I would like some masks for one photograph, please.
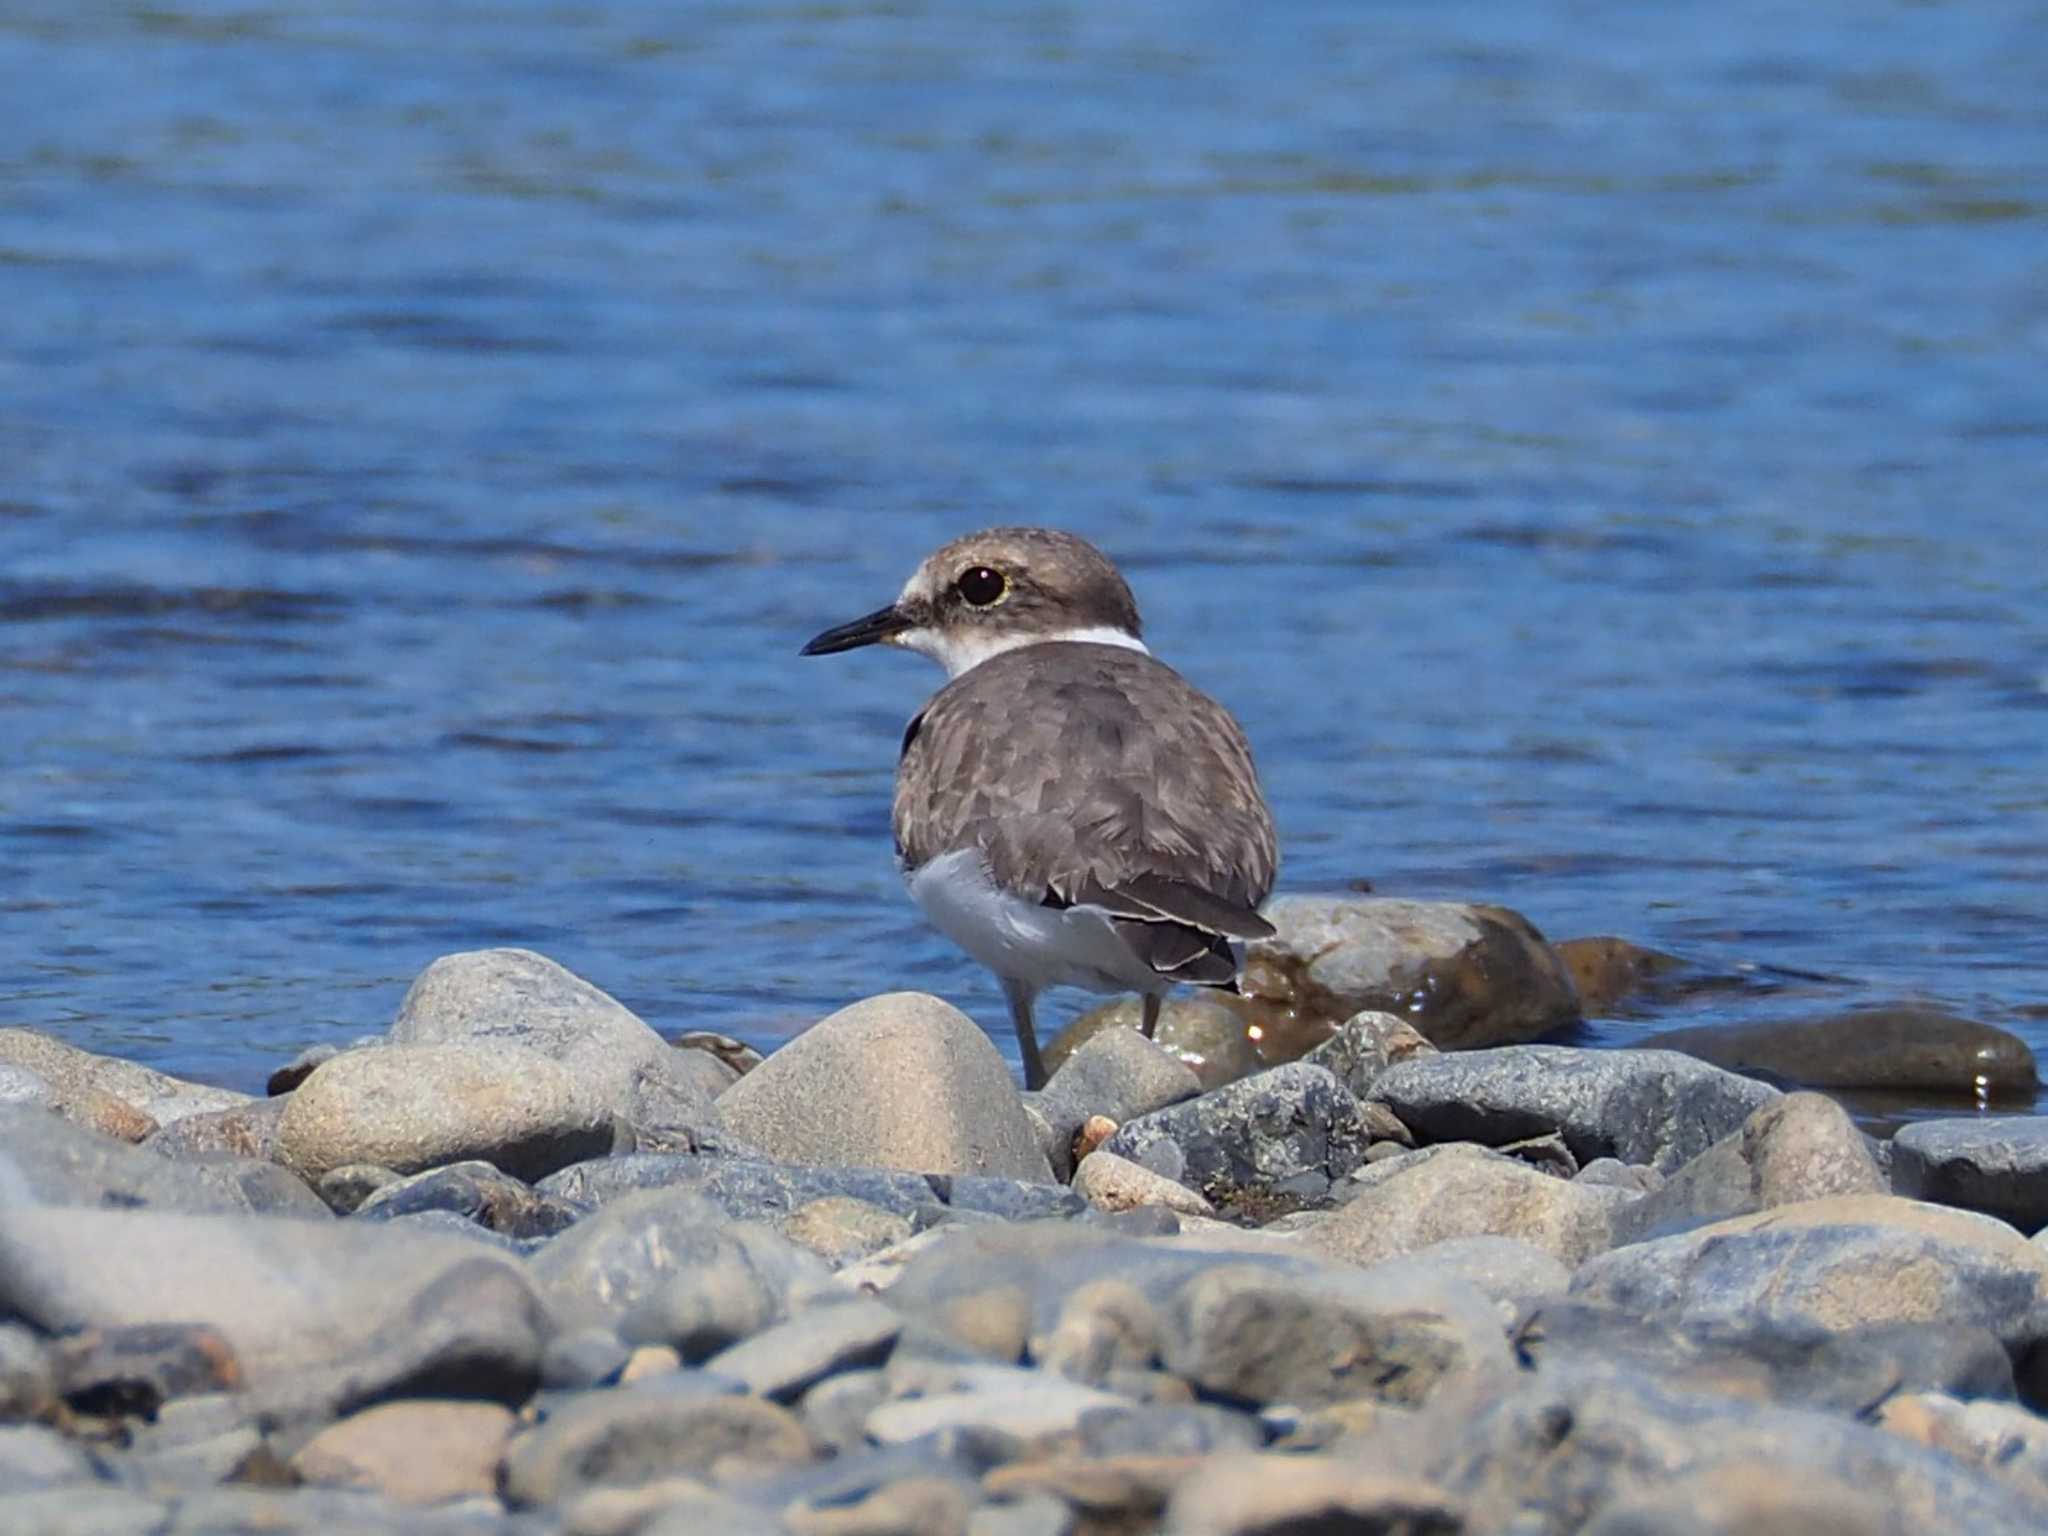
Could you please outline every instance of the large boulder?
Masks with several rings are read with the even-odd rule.
[[[896,993],[870,998],[836,1012],[780,1048],[720,1096],[717,1108],[726,1127],[774,1157],[794,1163],[864,1165],[927,1173],[989,1174],[1051,1183],[1051,1170],[1005,1063],[987,1036],[957,1008],[923,993]]]
[[[1347,896],[1298,895],[1275,898],[1263,912],[1277,933],[1249,945],[1243,987],[1248,998],[1283,1010],[1325,1018],[1333,1026],[1364,1010],[1397,1013],[1441,1049],[1464,1049],[1529,1041],[1577,1022],[1581,1011],[1568,971],[1537,930],[1518,913],[1492,906]]]
[[[15,1197],[59,1205],[121,1209],[145,1208],[193,1213],[268,1213],[326,1217],[329,1213],[316,1194],[288,1170],[266,1161],[222,1156],[177,1160],[103,1136],[43,1109],[0,1105],[0,1205]]]
[[[248,1094],[179,1079],[131,1061],[92,1053],[35,1031],[12,1028],[0,1029],[0,1063],[23,1067],[40,1075],[62,1094],[98,1104],[106,1096],[120,1101],[157,1125],[166,1125],[191,1114],[232,1108],[250,1099]],[[107,1134],[120,1134],[113,1126],[94,1125]]]
[[[615,1137],[611,1106],[591,1091],[588,1080],[539,1052],[514,1046],[473,1042],[380,1047],[343,1053],[319,1066],[292,1094],[277,1127],[280,1158],[310,1180],[349,1164],[373,1164],[407,1174],[466,1160],[486,1161],[519,1178],[534,1179],[609,1150]]]
[[[1423,1141],[1470,1140],[1497,1147],[1552,1133],[1560,1134],[1581,1166],[1603,1156],[1652,1166],[1666,1175],[1737,1130],[1752,1112],[1780,1095],[1776,1089],[1671,1051],[1615,1051],[1531,1045],[1412,1058],[1384,1071],[1370,1091]]]
[[[415,980],[402,1002],[388,1039],[394,1045],[482,1044],[520,1046],[552,1059],[577,1080],[585,1096],[602,1103],[638,1134],[664,1138],[713,1119],[710,1086],[699,1072],[647,1024],[606,993],[550,959],[527,950],[507,948],[451,954],[435,961]]]

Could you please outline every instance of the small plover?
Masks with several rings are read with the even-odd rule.
[[[1143,994],[1142,1031],[1153,1034],[1164,993],[1177,982],[1234,989],[1245,941],[1274,932],[1258,911],[1277,872],[1276,836],[1244,732],[1229,713],[1148,652],[1131,589],[1111,562],[1089,542],[1053,529],[991,528],[951,542],[924,560],[892,604],[812,638],[802,654],[827,654],[884,642],[937,659],[951,677],[905,729],[892,804],[895,847],[912,896],[935,926],[1002,981],[1030,1089],[1045,1082],[1032,1016],[1036,995],[1049,985]]]

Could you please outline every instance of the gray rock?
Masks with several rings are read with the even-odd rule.
[[[588,1211],[557,1196],[545,1195],[485,1161],[451,1164],[383,1185],[371,1191],[356,1207],[357,1217],[382,1220],[429,1211],[448,1212],[492,1232],[519,1239],[551,1237],[567,1229]]]
[[[1077,1527],[1077,1515],[1064,1500],[1050,1494],[1035,1494],[1012,1500],[980,1505],[969,1515],[966,1536],[1072,1536]]]
[[[1998,1217],[2031,1234],[2048,1225],[2048,1116],[2010,1116],[1916,1122],[1901,1128],[1893,1139],[1893,1180],[1898,1194],[1981,1211]]]
[[[67,1334],[52,1342],[50,1360],[58,1393],[71,1408],[90,1414],[154,1418],[168,1401],[193,1395],[222,1393],[241,1386],[241,1372],[232,1347],[217,1330],[201,1325],[156,1323],[89,1330]]]
[[[1690,1232],[1613,1250],[1584,1264],[1573,1278],[1572,1296],[1639,1314],[1656,1314],[1691,1324],[1760,1325],[1835,1331],[1876,1324],[1957,1324],[1990,1328],[2016,1357],[2048,1335],[2048,1257],[2003,1225],[1982,1217],[1889,1196],[1837,1196],[1727,1220]]]
[[[993,1364],[955,1367],[944,1384],[920,1382],[920,1395],[895,1398],[872,1410],[867,1421],[867,1435],[880,1444],[899,1444],[950,1431],[993,1433],[1028,1440],[1075,1430],[1084,1415],[1094,1409],[1127,1407],[1122,1399],[1104,1391],[1018,1367]]]
[[[866,1417],[892,1395],[888,1379],[881,1369],[849,1370],[824,1378],[802,1396],[799,1414],[816,1444],[835,1452],[844,1453],[866,1446]]]
[[[504,1044],[464,1043],[383,1047],[344,1053],[318,1067],[291,1095],[277,1127],[281,1159],[310,1180],[348,1164],[372,1163],[407,1174],[471,1159],[488,1162],[517,1177],[535,1178],[609,1150],[615,1137],[610,1109],[574,1073],[540,1053]]]
[[[538,1182],[540,1191],[599,1209],[622,1197],[649,1190],[687,1189],[701,1194],[734,1219],[779,1222],[807,1204],[826,1198],[855,1199],[907,1218],[930,1220],[944,1209],[937,1184],[927,1175],[880,1169],[811,1167],[745,1158],[673,1153],[633,1153],[576,1164]]]
[[[1289,1273],[1270,1265],[1221,1262],[1205,1269],[1182,1287],[1165,1309],[1165,1365],[1206,1393],[1234,1402],[1312,1405],[1360,1397],[1411,1406],[1428,1400],[1449,1379],[1508,1371],[1510,1354],[1493,1305],[1475,1290],[1439,1273],[1394,1265],[1355,1273],[1315,1268]]]
[[[348,1489],[307,1488],[287,1489],[230,1486],[186,1495],[174,1502],[168,1523],[150,1536],[218,1536],[260,1533],[264,1536],[326,1536],[342,1530],[350,1536],[494,1536],[504,1528],[493,1509],[456,1504],[440,1509],[416,1509],[396,1504],[373,1492]]]
[[[1184,1214],[1211,1217],[1215,1210],[1204,1197],[1192,1190],[1113,1153],[1099,1149],[1083,1159],[1073,1175],[1073,1190],[1099,1211],[1118,1212],[1156,1205]]]
[[[1267,1068],[1250,1020],[1244,1014],[1212,994],[1166,997],[1153,1039],[1157,1048],[1195,1073],[1203,1091],[1210,1091]],[[1142,1020],[1142,1004],[1135,996],[1110,1000],[1080,1015],[1045,1048],[1043,1059],[1048,1071],[1056,1075],[1070,1055],[1101,1034],[1118,1031],[1137,1032]]]
[[[627,1342],[667,1342],[688,1358],[699,1358],[786,1316],[791,1298],[828,1285],[830,1272],[820,1260],[763,1226],[731,1222],[720,1208],[693,1190],[647,1191],[618,1199],[548,1243],[530,1260],[532,1279],[564,1327],[631,1325]]]
[[[376,1191],[400,1181],[403,1176],[392,1170],[373,1164],[347,1164],[324,1173],[315,1183],[315,1191],[327,1205],[338,1214],[352,1214]]]
[[[543,956],[521,949],[496,949],[448,955],[434,962],[417,978],[403,1000],[389,1037],[397,1045],[470,1043],[522,1047],[549,1057],[569,1073],[584,1098],[603,1105],[639,1135],[666,1133],[716,1119],[703,1077],[642,1020],[604,992]]]
[[[1584,1529],[1586,1536],[1786,1536],[1918,1536],[1923,1530],[1878,1496],[1815,1467],[1761,1460],[1736,1466],[1724,1465],[1683,1473],[1659,1487],[1623,1496]]]
[[[1985,1472],[2048,1507],[2048,1420],[2009,1402],[1966,1401],[1958,1396],[1939,1391],[1903,1394],[1886,1401],[1875,1418],[1889,1432],[1934,1449]]]
[[[105,1484],[93,1486],[78,1485],[8,1492],[6,1516],[14,1530],[35,1536],[146,1536],[157,1536],[169,1523],[170,1513],[165,1504],[120,1487]]]
[[[88,1052],[33,1030],[0,1028],[0,1063],[26,1069],[50,1084],[63,1097],[84,1097],[103,1094],[122,1101],[161,1127],[190,1114],[229,1109],[250,1099],[247,1094],[178,1079],[133,1062]]]
[[[1427,1423],[1424,1443],[1433,1447],[1421,1470],[1464,1501],[1471,1530],[1525,1530],[1533,1536],[1566,1536],[1586,1528],[1605,1512],[1653,1495],[1674,1479],[1716,1468],[1783,1467],[1796,1478],[1836,1479],[1863,1490],[1904,1516],[1906,1531],[1966,1531],[2011,1536],[2039,1528],[2039,1507],[1973,1474],[1956,1462],[1839,1415],[1787,1408],[1719,1394],[1676,1391],[1650,1379],[1611,1371],[1585,1373],[1559,1368],[1524,1376],[1476,1407],[1465,1403]],[[1796,1524],[1708,1528],[1733,1532],[1806,1530]]]
[[[1416,1057],[1437,1054],[1437,1048],[1404,1017],[1370,1008],[1348,1017],[1331,1038],[1307,1052],[1301,1059],[1327,1069],[1357,1098],[1367,1099],[1371,1086],[1387,1068]]]
[[[1172,1497],[1163,1529],[1180,1536],[1279,1536],[1297,1533],[1386,1533],[1390,1536],[1460,1536],[1467,1529],[1460,1505],[1441,1488],[1419,1479],[1331,1457],[1238,1454],[1215,1459],[1181,1484]]]
[[[55,1411],[58,1400],[54,1367],[42,1342],[30,1330],[8,1323],[0,1324],[0,1422],[46,1418]]]
[[[1269,1218],[1285,1210],[1327,1201],[1333,1183],[1361,1164],[1368,1138],[1358,1102],[1323,1068],[1295,1062],[1264,1072],[1195,1099],[1124,1123],[1102,1148],[1198,1191],[1219,1208]]]
[[[632,1350],[614,1330],[600,1326],[586,1326],[555,1334],[546,1344],[540,1364],[542,1386],[554,1390],[585,1390],[615,1382],[631,1358]]]
[[[287,1101],[282,1099],[256,1099],[225,1109],[200,1111],[177,1118],[142,1143],[147,1149],[176,1159],[222,1155],[266,1161],[278,1161],[277,1132]]]
[[[1191,1068],[1132,1028],[1111,1028],[1095,1033],[1064,1059],[1035,1100],[1052,1133],[1054,1172],[1065,1179],[1074,1167],[1073,1139],[1090,1116],[1101,1115],[1119,1123],[1197,1096],[1203,1084]]]
[[[1310,1249],[1364,1267],[1451,1239],[1490,1236],[1516,1239],[1540,1249],[1569,1269],[1608,1247],[1615,1209],[1629,1198],[1614,1191],[1569,1182],[1482,1147],[1462,1143],[1424,1149],[1359,1171],[1351,1181],[1358,1192],[1302,1239]]]
[[[96,1473],[92,1463],[82,1450],[55,1430],[39,1425],[0,1425],[0,1488],[11,1494],[16,1490],[52,1487],[91,1481]]]
[[[706,1362],[707,1369],[740,1382],[751,1394],[783,1402],[795,1400],[824,1378],[845,1370],[878,1365],[887,1358],[904,1326],[900,1315],[880,1302],[863,1299],[809,1308],[795,1317],[717,1353]]]
[[[1211,1404],[1137,1404],[1086,1412],[1077,1425],[1081,1450],[1091,1457],[1138,1456],[1202,1456],[1234,1450],[1255,1450],[1265,1445],[1265,1427],[1251,1414]]]
[[[779,1229],[791,1240],[836,1267],[858,1261],[913,1236],[917,1228],[909,1218],[867,1201],[841,1196],[828,1196],[806,1202],[792,1211],[779,1224]]]
[[[1480,1235],[1443,1240],[1414,1250],[1406,1261],[1451,1275],[1490,1298],[1505,1316],[1513,1318],[1568,1292],[1572,1273],[1553,1255],[1525,1241],[1498,1235]]]
[[[2030,1089],[2037,1083],[2035,1056],[2023,1041],[2006,1031],[1926,1007],[1895,1005],[1815,1019],[1695,1027],[1663,1032],[1644,1042],[1651,1048],[1679,1051],[1736,1071],[1763,1073],[1811,1087],[1937,1091],[1970,1097],[1986,1089]]]
[[[985,1034],[957,1009],[923,993],[896,993],[864,1000],[833,1014],[788,1043],[732,1086],[717,1102],[724,1124],[776,1157],[798,1163],[867,1165],[917,1172],[981,1174],[1051,1182],[1051,1174],[1003,1060]]]
[[[51,1084],[33,1071],[13,1064],[0,1063],[0,1106],[24,1106],[55,1112],[59,1106],[59,1096]]]
[[[1374,1084],[1374,1098],[1388,1106],[1425,1141],[1475,1141],[1494,1147],[1552,1132],[1560,1134],[1582,1165],[1602,1156],[1648,1164],[1666,1175],[1736,1130],[1751,1113],[1779,1095],[1775,1089],[1670,1051],[1600,1051],[1553,1046],[1519,1046],[1415,1058],[1386,1070]]]
[[[192,1212],[262,1212],[327,1216],[325,1206],[302,1183],[275,1165],[246,1159],[214,1158],[175,1161],[104,1137],[40,1109],[0,1107],[0,1200],[10,1195],[60,1205]]]
[[[1834,1195],[1886,1194],[1891,1187],[1871,1156],[1866,1139],[1837,1102],[1813,1093],[1796,1093],[1766,1103],[1745,1121],[1740,1129],[1679,1168],[1658,1190],[1615,1212],[1614,1240],[1617,1245],[1669,1234],[1712,1221]]]
[[[1249,998],[1337,1022],[1365,1011],[1385,1011],[1409,1020],[1420,1033],[1441,1049],[1468,1049],[1530,1040],[1577,1022],[1580,1008],[1567,969],[1531,924],[1518,914],[1499,907],[1364,897],[1299,895],[1275,898],[1263,911],[1278,932],[1249,946],[1243,988]]]
[[[1158,1360],[1164,1327],[1152,1300],[1136,1286],[1121,1279],[1107,1278],[1083,1284],[1066,1296],[1051,1328],[1033,1333],[1028,1346],[1031,1358],[1045,1370],[1086,1384],[1101,1385],[1118,1373],[1150,1369]]]
[[[984,1215],[1008,1221],[1027,1221],[1070,1217],[1083,1214],[1088,1207],[1081,1196],[1064,1188],[1028,1180],[979,1175],[932,1174],[928,1184],[950,1213]]]
[[[516,1400],[530,1390],[536,1375],[543,1320],[522,1266],[476,1247],[353,1224],[182,1214],[151,1210],[108,1211],[16,1206],[0,1226],[0,1308],[50,1332],[154,1324],[204,1325],[225,1338],[255,1399],[352,1407],[408,1390],[457,1391],[472,1397]],[[174,1165],[139,1152],[163,1169]]]
[[[502,1475],[503,1495],[515,1506],[553,1505],[594,1486],[631,1486],[681,1474],[703,1477],[729,1462],[761,1470],[810,1460],[813,1449],[800,1421],[786,1409],[758,1398],[712,1395],[697,1391],[629,1389],[591,1393],[552,1412],[540,1425],[516,1437],[506,1454]]]

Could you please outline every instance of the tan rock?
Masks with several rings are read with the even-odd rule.
[[[864,1258],[911,1237],[914,1229],[909,1219],[863,1200],[845,1196],[827,1196],[805,1203],[779,1225],[785,1236],[836,1266]]]
[[[137,1063],[90,1052],[30,1029],[0,1028],[0,1062],[19,1066],[38,1074],[65,1098],[75,1098],[81,1106],[103,1106],[109,1098],[152,1122],[151,1130],[189,1114],[230,1108],[249,1101],[250,1095],[175,1078]],[[104,1113],[132,1127],[141,1123],[106,1105]],[[94,1125],[106,1134],[120,1135],[111,1125]],[[140,1136],[124,1135],[121,1140],[140,1140]]]
[[[282,1161],[310,1180],[343,1165],[369,1163],[407,1174],[474,1158],[528,1180],[610,1150],[614,1128],[610,1109],[586,1093],[573,1073],[537,1051],[501,1044],[456,1044],[378,1047],[342,1053],[318,1067],[292,1095],[277,1128]]]
[[[1746,1460],[1679,1473],[1656,1488],[1619,1499],[1583,1528],[1585,1536],[1914,1536],[1933,1528],[1907,1518],[1894,1504],[1808,1465]]]
[[[671,1373],[681,1368],[682,1360],[680,1353],[671,1346],[656,1344],[637,1347],[632,1352],[620,1373],[619,1380],[622,1385]]]
[[[1264,1536],[1314,1530],[1372,1533],[1376,1536],[1458,1536],[1465,1528],[1461,1506],[1446,1490],[1419,1479],[1394,1476],[1335,1457],[1245,1454],[1216,1457],[1176,1489],[1162,1528],[1176,1536]]]
[[[934,1476],[905,1478],[892,1482],[851,1503],[798,1504],[785,1508],[780,1519],[792,1536],[963,1536],[974,1503],[969,1486],[952,1479]]]
[[[1119,1127],[1117,1122],[1105,1116],[1096,1115],[1088,1118],[1076,1134],[1072,1150],[1076,1165],[1087,1158],[1115,1133]]]
[[[807,1164],[876,1166],[916,1172],[979,1173],[1050,1182],[1051,1172],[1004,1061],[985,1033],[955,1007],[923,993],[894,993],[867,999],[838,1011],[780,1048],[718,1098],[718,1112],[728,1130],[777,1158]]]
[[[2048,1505],[2048,1421],[2014,1403],[1987,1400],[1966,1402],[1942,1393],[1922,1393],[1893,1397],[1878,1410],[1877,1424],[1889,1432],[1930,1447],[1980,1469]]]
[[[1540,1172],[1517,1160],[1471,1144],[1457,1142],[1368,1167],[1355,1177],[1362,1191],[1301,1238],[1309,1248],[1364,1267],[1451,1239],[1487,1235],[1518,1239],[1544,1251],[1570,1269],[1609,1246],[1613,1192],[1580,1185]]]
[[[1153,1205],[1188,1215],[1214,1216],[1214,1208],[1200,1193],[1115,1154],[1098,1150],[1084,1157],[1076,1170],[1072,1188],[1098,1210],[1124,1211]]]
[[[515,1421],[511,1411],[495,1403],[411,1400],[387,1403],[367,1409],[322,1430],[292,1457],[291,1468],[308,1483],[375,1489],[398,1502],[421,1505],[494,1492],[497,1470]]]

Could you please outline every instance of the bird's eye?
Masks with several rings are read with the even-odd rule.
[[[967,603],[976,607],[989,607],[1000,601],[1008,591],[1008,581],[999,571],[985,566],[977,566],[964,571],[955,583],[956,589]]]

